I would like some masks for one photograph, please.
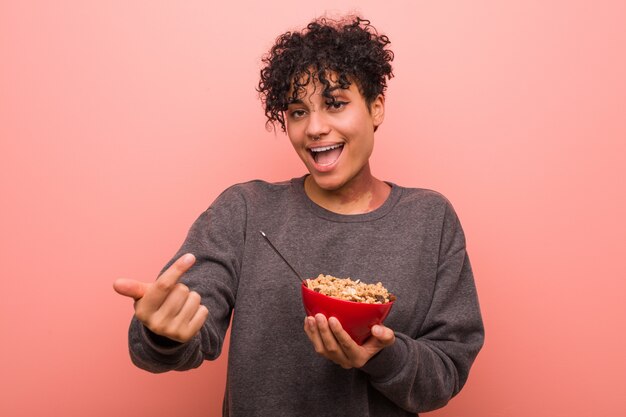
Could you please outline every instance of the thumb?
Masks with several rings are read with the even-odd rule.
[[[118,293],[124,296],[133,298],[133,299],[137,300],[143,297],[147,288],[148,284],[139,281],[128,279],[116,279],[113,285],[114,290]]]
[[[395,342],[395,335],[392,329],[389,328],[382,325],[375,325],[371,328],[372,336],[378,341],[381,346],[385,347],[390,345]]]

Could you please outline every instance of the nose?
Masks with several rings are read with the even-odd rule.
[[[319,139],[323,137],[329,133],[330,127],[327,119],[322,111],[311,111],[307,120],[307,124],[305,132],[308,138],[315,140]]]

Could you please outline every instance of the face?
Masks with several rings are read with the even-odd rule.
[[[348,89],[334,88],[331,93],[335,99],[335,103],[330,104],[322,94],[323,86],[314,80],[306,86],[306,94],[294,103],[290,104],[286,112],[287,133],[295,150],[308,169],[313,186],[325,191],[338,191],[370,182],[372,178],[369,168],[369,158],[372,152],[374,143],[374,129],[383,122],[384,114],[384,100],[381,94],[368,106],[354,81]]]

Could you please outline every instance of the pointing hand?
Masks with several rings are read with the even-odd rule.
[[[206,320],[209,313],[207,307],[201,304],[201,297],[197,292],[189,290],[187,286],[177,281],[195,263],[195,257],[188,253],[179,258],[152,283],[147,283],[129,279],[117,279],[112,287],[120,294],[134,299],[135,316],[149,329],[154,333],[179,342],[187,342],[197,334]]]

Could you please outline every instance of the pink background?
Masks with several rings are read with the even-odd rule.
[[[268,133],[255,91],[261,56],[280,32],[301,26],[325,11],[359,10],[392,39],[396,76],[389,84],[386,121],[379,131],[372,169],[378,177],[401,184],[438,189],[454,203],[466,230],[488,336],[464,391],[445,408],[428,416],[616,416],[626,414],[626,321],[624,265],[626,233],[624,184],[626,157],[626,3],[622,1],[316,1],[312,2],[110,1],[0,1],[0,163],[2,283],[0,297],[0,416],[217,416],[221,411],[226,355],[191,372],[153,375],[134,368],[128,359],[126,332],[133,304],[112,292],[112,281],[121,276],[151,281],[181,243],[191,222],[227,185],[253,178],[280,180],[301,175],[305,171],[283,134]]]

